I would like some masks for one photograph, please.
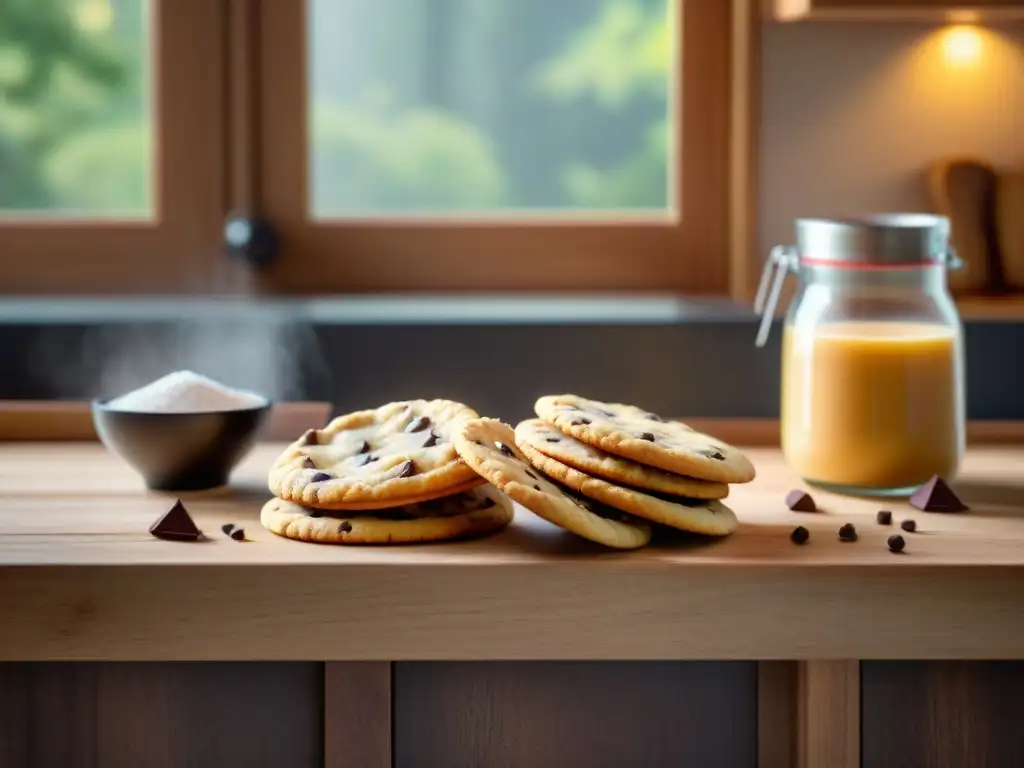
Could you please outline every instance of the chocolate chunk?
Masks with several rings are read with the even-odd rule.
[[[919,509],[930,512],[960,512],[968,509],[947,484],[940,476],[935,475],[912,495],[910,499],[910,504]]]
[[[817,512],[816,504],[812,497],[806,492],[801,489],[793,489],[786,494],[785,501],[787,506],[791,511],[808,512]]]
[[[592,423],[590,419],[580,417],[571,421],[571,426],[589,425]]]
[[[407,460],[393,467],[382,475],[382,479],[393,479],[406,478],[415,474],[415,468],[411,460]]]
[[[149,531],[152,535],[160,539],[180,541],[198,541],[203,536],[181,501],[177,499],[170,509],[151,525]]]
[[[721,452],[714,450],[703,450],[698,452],[698,454],[707,458],[721,461],[725,461],[725,456]]]
[[[527,469],[525,470],[524,470],[526,475],[527,475],[532,479],[538,479],[536,475],[531,471]]]
[[[321,511],[316,509],[307,509],[306,511],[308,516],[312,518],[320,518],[322,515]]]
[[[311,478],[311,482],[316,483],[327,481],[332,479],[332,476],[330,474],[323,472],[316,472]]]
[[[316,445],[319,443],[317,430],[313,429],[308,429],[303,435],[300,441],[300,445]]]
[[[244,528],[239,527],[235,527],[230,533],[230,538],[236,541],[245,541],[246,537]]]
[[[887,544],[890,551],[894,553],[901,553],[905,547],[905,539],[900,535],[893,535],[887,538]]]
[[[230,536],[232,531],[236,526],[232,523],[228,523],[221,526],[221,529],[224,534]]]
[[[802,526],[797,526],[792,532],[790,537],[792,542],[796,544],[801,545],[807,542],[809,538],[809,530]]]
[[[431,420],[425,416],[420,416],[420,417],[413,419],[408,425],[404,431],[408,433],[415,433],[427,428],[431,424]]]
[[[853,542],[857,541],[858,537],[855,527],[851,523],[847,523],[839,528],[838,534],[839,540],[843,542]]]
[[[888,510],[879,510],[876,515],[876,520],[878,524],[886,526],[891,525],[892,519],[892,512]]]
[[[338,526],[338,533],[347,533],[352,532],[353,528],[350,522],[346,521],[342,521]]]
[[[432,431],[427,437],[423,443],[423,447],[430,447],[435,446],[440,438],[441,437]]]
[[[317,469],[316,465],[312,459],[308,456],[304,456],[302,463],[302,467],[306,469]]]
[[[356,453],[361,454],[365,454],[370,452],[370,446],[368,442],[364,440]]]
[[[370,463],[377,461],[379,457],[375,455],[367,453],[368,454],[362,454],[357,458],[355,462],[355,467],[364,466]]]
[[[509,457],[517,458],[517,457],[513,449],[509,446],[501,442],[497,442],[496,444],[501,453]]]
[[[538,491],[540,491],[542,490],[540,486],[538,484],[534,484],[533,488]]]
[[[916,521],[912,519],[907,519],[902,521],[900,526],[903,531],[907,532],[912,533],[916,531]]]
[[[560,441],[560,438],[556,437],[547,437],[544,441],[551,443],[556,443]]]
[[[654,434],[649,432],[643,432],[639,437],[639,439],[645,441],[654,442],[655,438]]]

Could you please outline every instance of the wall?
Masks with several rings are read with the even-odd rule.
[[[953,62],[944,53],[949,30],[921,24],[775,23],[764,25],[762,63],[761,195],[760,240],[762,255],[774,244],[793,242],[793,219],[802,216],[839,215],[889,210],[927,210],[927,200],[923,178],[930,163],[945,155],[978,155],[999,166],[1024,164],[1024,23],[980,30],[983,45],[977,62]]]

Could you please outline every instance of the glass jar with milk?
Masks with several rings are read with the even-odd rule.
[[[800,283],[782,325],[781,438],[785,460],[805,481],[842,493],[908,496],[935,474],[950,480],[957,471],[965,446],[965,393],[962,324],[946,283],[946,269],[961,266],[949,243],[949,221],[943,217],[920,214],[892,214],[853,219],[801,219],[796,222],[796,246],[776,246],[765,266],[755,306],[763,316],[756,344],[764,346],[787,273],[796,273]]]

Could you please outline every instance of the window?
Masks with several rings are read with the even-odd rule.
[[[612,289],[727,293],[730,283],[731,216],[735,216],[737,104],[733,101],[738,13],[753,16],[751,0],[307,0],[55,0],[0,8],[0,170],[0,272],[0,286],[17,293],[212,292],[239,290],[238,271],[225,257],[221,234],[228,211],[261,215],[279,234],[279,259],[242,287],[285,293],[318,294],[355,291]]]

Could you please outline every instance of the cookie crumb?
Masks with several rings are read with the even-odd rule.
[[[838,534],[839,541],[846,542],[854,542],[858,540],[858,535],[853,524],[847,523],[840,527]]]
[[[890,551],[895,554],[903,552],[905,545],[905,539],[900,535],[893,535],[887,538],[887,544]]]
[[[790,536],[791,541],[796,544],[801,545],[805,544],[809,539],[809,530],[802,526],[797,526],[792,532]]]
[[[901,526],[900,526],[902,530],[912,533],[916,531],[916,521],[912,519],[907,519],[902,521]]]
[[[877,512],[876,519],[878,524],[885,526],[891,525],[892,521],[892,512],[888,510],[881,510]]]

